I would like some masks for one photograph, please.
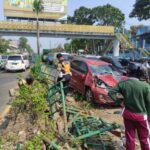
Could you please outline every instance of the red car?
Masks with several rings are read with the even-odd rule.
[[[114,103],[108,96],[107,94],[109,89],[115,86],[118,82],[119,81],[127,79],[127,77],[122,76],[118,73],[112,70],[112,68],[110,64],[102,61],[98,61],[86,59],[81,59],[76,59],[71,62],[71,66],[72,78],[70,82],[70,86],[74,89],[79,92],[84,96],[85,96],[87,101],[92,101],[99,104]]]

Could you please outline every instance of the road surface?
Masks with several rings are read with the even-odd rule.
[[[0,71],[0,114],[1,114],[5,107],[8,103],[10,98],[9,95],[9,89],[14,88],[17,86],[18,77],[18,73],[19,74],[23,77],[27,76],[28,72],[29,71],[23,72],[9,73],[3,72],[5,71]]]

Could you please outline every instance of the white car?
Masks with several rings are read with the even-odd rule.
[[[8,56],[7,62],[5,68],[6,71],[16,71],[21,70],[25,71],[26,69],[30,67],[30,65],[29,61],[27,57],[22,55],[10,55],[12,56]]]

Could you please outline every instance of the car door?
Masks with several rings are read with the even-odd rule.
[[[82,61],[76,60],[77,61],[73,61],[71,64],[72,72],[72,84],[74,88],[75,86],[75,89],[81,93],[84,93],[85,81],[88,70],[86,63]]]
[[[78,73],[77,69],[78,71],[79,62],[76,60],[75,60],[71,62],[71,71],[72,75],[71,79],[70,84],[73,88],[77,90],[77,82],[78,78],[77,80],[78,76],[77,78]]]

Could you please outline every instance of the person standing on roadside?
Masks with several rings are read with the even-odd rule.
[[[55,81],[57,83],[60,81],[62,81],[64,87],[64,91],[65,95],[68,93],[69,89],[68,86],[69,88],[69,83],[71,79],[71,73],[70,62],[68,60],[64,60],[64,58],[60,52],[59,54],[56,55],[58,56],[56,56],[58,60],[57,69],[57,75]]]
[[[149,127],[150,111],[150,85],[143,81],[136,80],[132,78],[128,80],[119,82],[115,87],[108,92],[108,94],[112,100],[119,104],[120,102],[120,105],[123,101],[125,107],[123,112],[123,116],[125,128],[126,144],[126,150],[135,150],[135,132],[137,129],[138,136],[140,141],[141,149],[144,150],[150,150],[150,142],[149,138],[150,132],[149,134],[150,129]],[[121,95],[121,97],[119,96],[117,95]]]

